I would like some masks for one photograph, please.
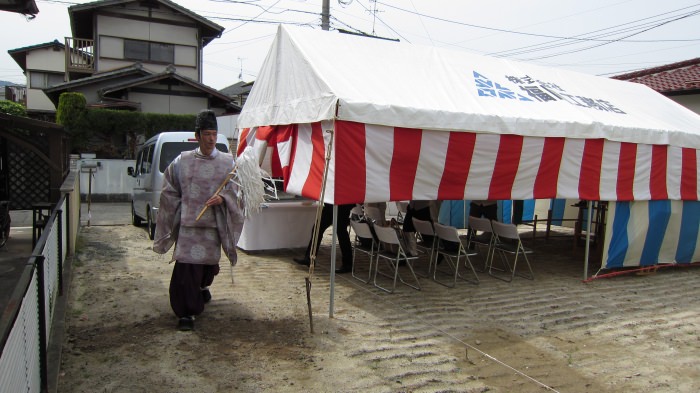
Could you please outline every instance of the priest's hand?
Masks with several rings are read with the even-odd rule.
[[[218,194],[213,196],[206,201],[206,205],[209,206],[214,206],[219,205],[223,203],[223,198],[219,195]]]

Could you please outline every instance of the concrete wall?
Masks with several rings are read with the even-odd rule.
[[[226,137],[229,141],[233,141],[237,140],[238,136],[237,122],[239,115],[224,115],[220,116],[217,116],[218,132]]]
[[[80,181],[80,190],[81,200],[86,201],[89,192],[91,201],[96,202],[110,201],[111,202],[121,202],[130,201],[135,179],[127,174],[127,168],[135,166],[135,160],[107,159],[84,158],[89,155],[84,155],[78,162]],[[92,180],[90,177],[89,166],[93,166],[92,175]]]

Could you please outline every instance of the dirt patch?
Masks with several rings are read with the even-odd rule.
[[[480,273],[480,285],[461,282],[451,289],[421,278],[422,292],[401,285],[394,294],[387,294],[346,275],[336,276],[334,317],[329,319],[329,237],[321,248],[312,288],[315,334],[310,334],[304,283],[307,270],[290,261],[301,252],[288,250],[249,254],[239,252],[239,263],[232,271],[225,263],[212,288],[214,299],[197,320],[194,332],[179,332],[168,301],[168,286],[171,270],[170,257],[153,254],[144,229],[127,226],[95,226],[81,228],[79,253],[74,258],[58,392],[228,392],[232,391],[405,392],[689,392],[700,391],[700,334],[699,287],[700,269],[668,269],[644,276],[625,276],[582,284],[582,248],[574,252],[571,239],[534,240],[534,281],[518,278],[509,284]],[[367,259],[360,259],[358,267],[366,267]]]

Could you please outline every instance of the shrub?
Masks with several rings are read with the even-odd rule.
[[[58,124],[62,124],[71,136],[71,142],[75,152],[95,152],[99,158],[124,158],[133,157],[133,146],[127,146],[127,139],[133,138],[137,135],[143,135],[148,138],[163,131],[178,130],[194,130],[196,115],[180,115],[149,113],[103,109],[86,109],[85,97],[79,93],[64,93],[60,95],[56,119]]]
[[[2,113],[19,116],[26,117],[27,115],[26,108],[22,105],[18,103],[12,101],[6,100],[0,100],[0,112]]]

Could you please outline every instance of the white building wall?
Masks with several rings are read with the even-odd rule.
[[[696,95],[692,95],[676,96],[668,97],[676,102],[695,112],[696,113],[700,114],[700,94]]]
[[[171,44],[175,45],[174,64],[180,74],[199,82],[198,61],[198,30],[193,27],[182,26],[138,20],[127,19],[110,16],[98,15],[97,22],[98,30],[97,34],[99,43],[98,52],[99,59],[96,66],[98,73],[127,66],[135,62],[129,59],[124,59],[124,39],[130,39]],[[157,72],[163,71],[168,64],[162,64],[143,62],[144,66]],[[159,18],[163,17],[159,13]]]
[[[55,111],[56,109],[54,105],[41,89],[32,88],[30,81],[32,72],[36,71],[40,72],[45,71],[52,72],[65,73],[65,49],[55,50],[52,48],[42,48],[33,50],[27,52],[26,56],[27,82],[26,104],[28,110],[34,110]]]
[[[149,41],[168,43],[183,45],[198,46],[197,38],[198,30],[194,27],[181,26],[138,20],[128,19],[102,15],[98,15],[97,20],[98,29],[97,36],[110,36]]]
[[[65,73],[65,49],[55,50],[52,48],[42,48],[26,52],[26,69],[29,70],[35,69],[56,72]]]
[[[196,70],[197,48],[192,46],[175,46],[175,64],[179,69],[183,66],[194,67],[194,73]],[[191,77],[191,78],[196,80],[196,77]]]
[[[196,114],[202,109],[207,108],[208,103],[208,99],[204,97],[169,96],[144,93],[133,92],[129,94],[129,100],[134,101],[141,102],[141,108],[142,112],[164,113],[175,114]]]
[[[28,110],[56,111],[56,108],[53,103],[46,95],[43,91],[39,89],[35,89],[27,88],[26,99],[27,104],[26,105]]]

